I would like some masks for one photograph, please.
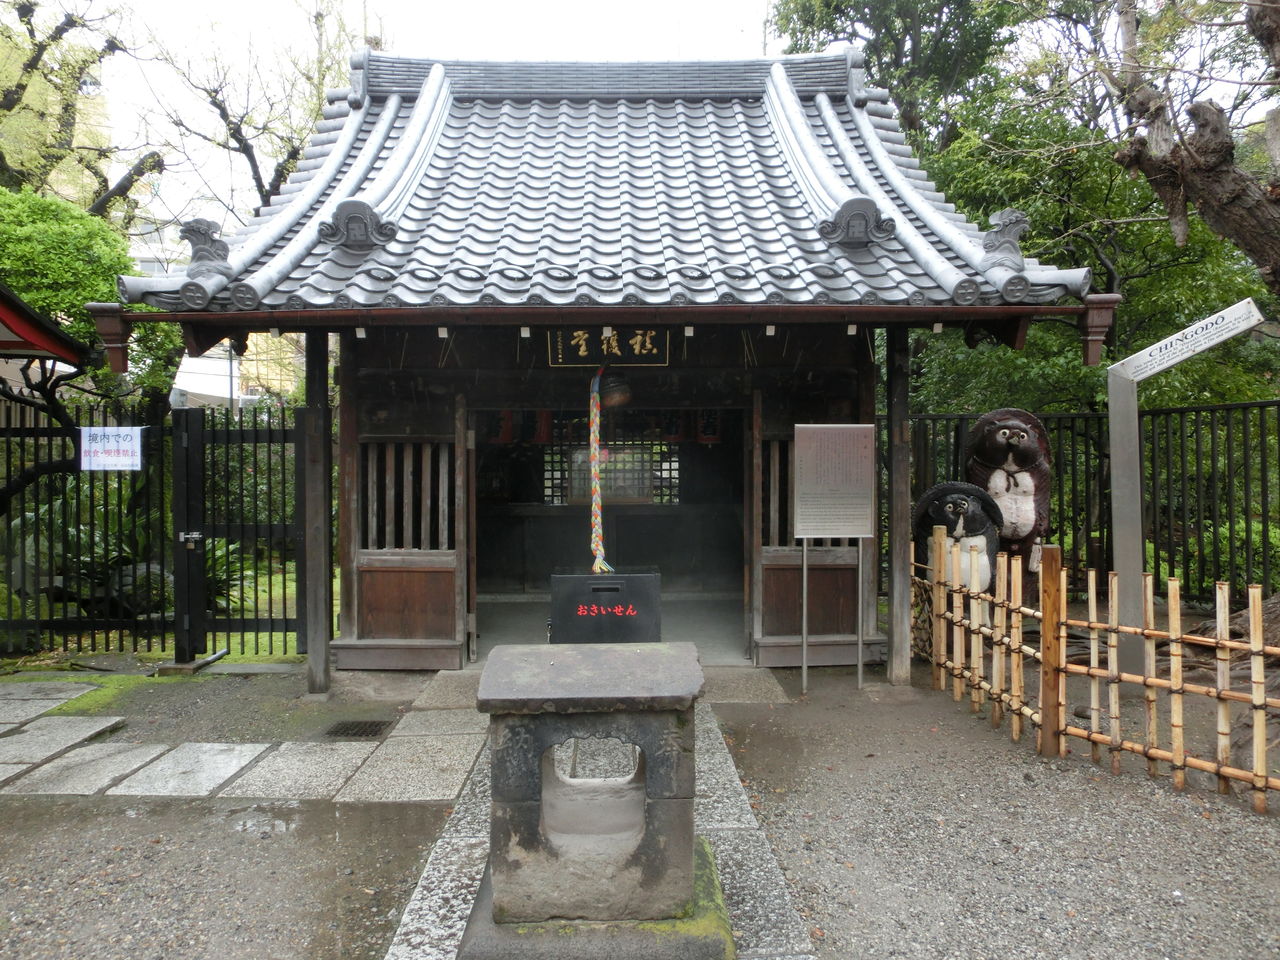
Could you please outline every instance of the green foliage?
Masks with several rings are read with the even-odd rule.
[[[1013,78],[999,90],[964,105],[956,115],[962,129],[954,143],[929,159],[929,171],[950,200],[978,223],[996,211],[1012,206],[1027,213],[1031,226],[1022,243],[1026,255],[1063,267],[1090,266],[1095,290],[1124,294],[1104,366],[1248,296],[1258,299],[1265,311],[1271,305],[1255,268],[1237,249],[1194,220],[1187,245],[1176,247],[1161,206],[1146,181],[1129,178],[1112,159],[1113,147],[1073,121],[1057,106],[1030,98]],[[1105,371],[1083,367],[1078,333],[1072,323],[1033,323],[1023,352],[988,344],[965,351],[958,334],[916,336],[917,408],[923,411],[972,411],[1013,404],[1038,411],[1096,409],[1105,403]],[[1273,346],[1238,337],[1143,384],[1140,400],[1146,408],[1273,398],[1280,378],[1280,358]]]
[[[37,311],[67,323],[69,333],[81,340],[93,341],[92,322],[84,308],[86,302],[114,302],[117,298],[115,277],[134,270],[125,239],[104,221],[85,212],[68,202],[24,189],[18,194],[0,190],[0,278]]]
[[[116,276],[135,272],[125,239],[109,223],[55,197],[41,196],[25,188],[16,194],[0,190],[0,278],[36,310],[64,324],[67,333],[88,344],[98,340],[93,322],[84,306],[90,302],[116,302]],[[168,392],[182,346],[180,330],[173,324],[138,324],[131,347],[130,384]]]
[[[798,0],[776,0],[772,16],[775,29],[790,40],[788,53],[817,51],[836,41],[856,42],[864,48],[870,82],[887,89],[900,112],[904,128],[916,135],[929,128],[946,134],[946,112],[953,102],[983,87],[993,74],[993,58],[1015,41],[1014,27],[1030,18],[1033,7],[1015,3],[993,3],[986,0]]]

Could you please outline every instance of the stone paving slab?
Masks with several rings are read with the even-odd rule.
[[[488,728],[488,716],[479,712],[473,708],[424,709],[413,710],[405,714],[391,731],[390,736],[446,735],[463,733],[476,734],[485,734]]]
[[[482,749],[441,833],[441,839],[456,839],[467,838],[482,839],[487,846],[490,836],[491,800],[491,758],[487,743]]]
[[[283,743],[221,791],[220,796],[280,799],[330,799],[338,792],[376,748],[377,742],[328,742]]]
[[[448,709],[461,708],[475,709],[480,676],[482,671],[478,670],[439,671],[412,704],[412,710]]]
[[[61,703],[98,688],[96,684],[49,681],[23,681],[21,682],[0,683],[0,701],[17,700],[52,700]]]
[[[432,850],[419,882],[401,919],[400,925],[385,960],[454,960],[487,862],[489,841],[487,835],[483,838],[441,838]]]
[[[738,960],[756,960],[810,957],[811,943],[808,934],[792,906],[784,878],[765,836],[759,829],[746,830],[712,830],[705,833],[712,846],[735,938]]]
[[[703,670],[706,681],[701,703],[761,702],[784,703],[791,702],[771,670],[748,666],[705,666]]]
[[[715,829],[755,829],[757,824],[739,774],[725,743],[717,718],[709,705],[700,703],[695,707],[695,733],[697,772],[695,802],[695,828],[700,833]]]
[[[13,763],[38,763],[43,762],[59,754],[76,744],[124,724],[124,717],[41,717],[31,721],[0,738],[0,764]]]
[[[20,724],[39,716],[49,710],[62,705],[65,701],[61,699],[10,699],[0,701],[0,722]]]
[[[209,743],[193,742],[180,745],[107,791],[108,795],[208,796],[270,746],[264,743]]]
[[[30,769],[32,765],[23,763],[0,763],[0,785],[18,777],[26,771]]]
[[[478,734],[456,734],[444,736],[403,736],[390,738],[383,742],[334,799],[339,802],[405,802],[455,799],[459,793],[486,738]]]
[[[109,742],[98,744],[88,744],[74,749],[60,757],[36,768],[3,790],[7,794],[57,794],[90,795],[100,792],[165,752],[170,747],[162,744],[134,744],[122,742]]]

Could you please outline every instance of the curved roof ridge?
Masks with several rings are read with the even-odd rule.
[[[233,303],[244,310],[256,307],[266,293],[310,253],[319,239],[322,226],[332,217],[340,204],[348,200],[353,190],[358,187],[381,154],[399,112],[400,98],[395,96],[388,100],[373,131],[362,147],[353,164],[335,187],[329,198],[296,235],[266,263],[251,274],[232,284],[229,290]]]
[[[789,78],[780,63],[775,62],[771,68],[765,96],[767,114],[773,122],[780,141],[792,161],[803,193],[819,223],[818,229],[825,239],[861,245],[872,239],[886,239],[896,231],[896,222],[886,215],[873,200],[850,184],[841,176],[817,140]],[[843,228],[853,210],[858,210],[867,221],[864,227],[865,236],[859,239],[850,237]]]
[[[330,146],[324,161],[307,182],[284,207],[272,215],[240,244],[231,250],[228,259],[232,271],[230,276],[237,276],[248,268],[290,230],[329,188],[356,141],[367,113],[367,104],[348,114],[339,140]],[[185,305],[200,310],[231,281],[229,277],[213,275],[197,279],[188,278],[181,286],[180,294]]]
[[[353,56],[353,86],[375,95],[415,93],[434,64],[443,64],[454,82],[458,97],[641,97],[647,95],[669,97],[684,94],[701,97],[762,95],[771,65],[780,63],[803,93],[812,94],[822,90],[835,93],[846,90],[852,53],[792,55],[765,59],[693,61],[537,61],[503,62],[402,57],[366,50]]]
[[[980,293],[978,283],[964,274],[939,253],[931,242],[919,232],[909,219],[904,218],[897,228],[896,238],[939,285],[958,303],[965,305],[975,303]],[[893,209],[898,206],[881,186],[847,137],[827,95],[821,93],[814,99],[822,121],[847,169],[860,190],[881,206]]]

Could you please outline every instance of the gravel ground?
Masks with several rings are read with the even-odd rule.
[[[875,957],[946,958],[1242,958],[1280,957],[1280,818],[1252,814],[1244,800],[1201,792],[1175,793],[1166,779],[1150,780],[1136,759],[1116,778],[1076,754],[1048,763],[1036,757],[1032,743],[1014,743],[949,697],[927,690],[927,675],[918,673],[914,689],[877,684],[883,675],[869,670],[861,693],[848,670],[810,670],[809,697],[783,706],[725,705],[716,707],[753,804],[779,858],[820,958]],[[792,696],[798,695],[798,671],[778,672]]]

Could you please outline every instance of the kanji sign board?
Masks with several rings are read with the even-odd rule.
[[[142,469],[142,427],[101,426],[80,428],[80,466],[82,470],[115,471],[137,471]]]
[[[860,538],[875,536],[874,496],[875,488],[875,457],[874,426],[869,424],[847,424],[843,425],[795,425],[794,537],[799,538]]]

